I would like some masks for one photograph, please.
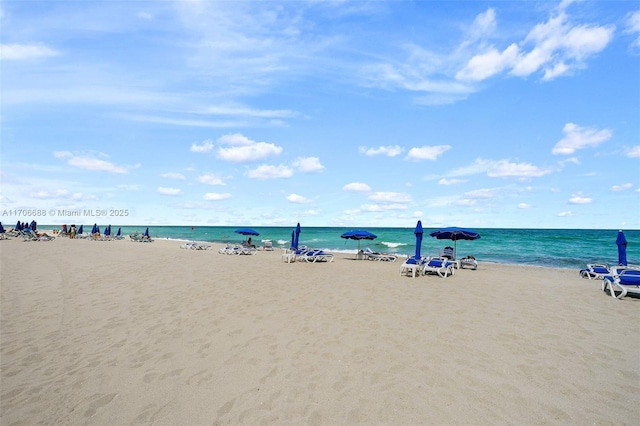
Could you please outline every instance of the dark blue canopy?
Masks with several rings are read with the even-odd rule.
[[[36,231],[37,227],[37,223],[34,219],[30,224],[30,227],[32,231]]]
[[[377,235],[374,234],[370,232],[363,230],[353,230],[345,232],[341,236],[341,238],[357,240],[364,240],[362,239],[371,240],[377,238]]]
[[[5,233],[5,230],[1,222],[0,223],[0,233]]]
[[[110,236],[111,234],[111,225],[107,225],[109,226],[105,227],[104,234],[106,236]]]
[[[430,233],[430,236],[434,237],[438,239],[448,239],[454,241],[454,259],[457,255],[457,240],[472,240],[479,239],[480,235],[476,232],[472,230],[463,228],[453,227],[446,227]]]
[[[80,225],[80,226],[77,231],[77,234],[83,234],[83,225]]]
[[[233,231],[236,233],[244,235],[249,235],[256,236],[260,235],[258,232],[250,228],[240,228]]]
[[[144,233],[145,238],[146,237],[149,237],[149,228],[147,227]]]
[[[628,266],[626,250],[627,246],[627,241],[625,236],[622,230],[620,230],[617,236],[616,243],[618,247],[618,265]]]
[[[15,227],[16,232],[17,231],[21,231],[23,229],[22,224],[20,221],[18,221]]]
[[[121,228],[118,228],[118,230],[116,236],[121,236]]]

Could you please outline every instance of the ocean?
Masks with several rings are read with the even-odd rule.
[[[616,241],[618,230],[566,229],[515,229],[473,228],[481,235],[480,239],[469,241],[457,241],[457,258],[472,255],[479,261],[576,269],[580,269],[589,263],[617,264],[618,256]],[[154,238],[222,243],[239,243],[247,238],[233,231],[239,227],[211,226],[149,226],[149,233]],[[403,255],[412,255],[415,250],[414,228],[381,228],[365,228],[378,236],[376,240],[360,240],[360,248]],[[334,252],[357,253],[359,242],[340,238],[343,233],[355,228],[331,227],[303,227],[301,231],[299,244]],[[275,248],[289,248],[294,227],[251,227],[261,235],[252,237],[254,243],[260,246],[264,240],[271,240]],[[453,241],[439,240],[428,235],[436,228],[424,228],[422,255],[435,255],[446,246],[454,246]],[[627,241],[627,257],[630,264],[640,264],[640,230],[624,230]],[[147,226],[122,226],[121,234],[143,233]],[[60,228],[55,225],[41,225],[42,229]],[[112,234],[117,232],[118,226],[112,226]],[[89,231],[92,225],[85,225],[85,232]]]

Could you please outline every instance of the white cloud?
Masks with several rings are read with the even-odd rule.
[[[571,211],[565,211],[558,213],[558,216],[561,217],[569,217],[574,216],[574,213]]]
[[[495,198],[499,196],[499,190],[497,189],[476,189],[478,190],[474,190],[466,192],[465,191],[465,195],[472,198],[481,199],[490,199]]]
[[[575,194],[570,198],[568,202],[571,204],[588,204],[592,203],[592,199],[588,197],[585,197],[579,194]]]
[[[410,160],[418,161],[423,160],[435,160],[445,152],[452,148],[448,145],[439,145],[437,146],[431,146],[415,147],[410,149],[408,153],[406,158]]]
[[[615,185],[611,187],[611,190],[615,192],[618,192],[626,190],[633,188],[633,184],[631,183],[624,183],[626,184],[619,185]]]
[[[312,201],[303,196],[293,193],[286,197],[287,200],[292,203],[296,203],[303,204],[311,202]]]
[[[225,184],[220,177],[212,174],[205,174],[198,177],[198,182],[209,185],[225,185]]]
[[[241,134],[225,135],[218,139],[218,143],[224,145],[228,145],[229,148],[219,147],[217,153],[217,157],[223,160],[233,162],[248,162],[260,160],[271,156],[280,154],[283,148],[271,143],[261,142],[256,142]]]
[[[218,201],[227,199],[231,197],[231,194],[227,193],[205,193],[203,197],[204,200],[211,201]]]
[[[412,201],[411,195],[406,193],[388,192],[375,192],[367,197],[369,200],[377,202],[390,203],[407,203]]]
[[[211,140],[206,140],[201,143],[202,144],[193,143],[191,146],[190,151],[192,152],[203,153],[210,152],[214,149],[214,145]]]
[[[283,165],[279,166],[266,165],[262,165],[246,173],[249,178],[262,179],[260,180],[279,178],[288,178],[293,176],[293,170]]]
[[[182,194],[182,192],[180,189],[176,188],[158,187],[157,192],[163,195],[177,196]]]
[[[627,18],[626,25],[625,33],[629,33],[636,36],[634,41],[633,46],[640,49],[640,11],[636,11],[629,14]]]
[[[186,178],[183,174],[175,172],[167,172],[169,173],[165,173],[161,174],[161,177],[171,179],[181,180],[185,180]]]
[[[628,149],[625,155],[628,157],[633,158],[640,158],[640,145],[636,145]]]
[[[573,123],[566,123],[563,129],[565,137],[558,142],[552,149],[552,154],[561,154],[565,155],[572,154],[577,150],[590,146],[594,147],[611,138],[612,132],[607,129],[599,130],[591,128],[581,127]]]
[[[53,49],[43,45],[27,44],[0,44],[0,60],[26,60],[50,57],[59,55],[59,52]]]
[[[459,184],[467,182],[465,181],[467,180],[459,179],[449,179],[443,178],[438,181],[439,186],[440,185],[444,185],[447,186]]]
[[[320,162],[319,158],[315,157],[307,157],[305,158],[298,158],[295,162],[294,160],[293,166],[299,171],[305,173],[313,173],[322,172],[325,168]]]
[[[534,26],[523,41],[516,43],[510,43],[503,51],[494,46],[481,43],[482,52],[474,55],[456,75],[456,79],[472,81],[481,81],[507,70],[513,75],[526,77],[539,71],[543,72],[543,80],[550,80],[584,66],[586,60],[604,49],[612,39],[615,27],[611,26],[592,26],[584,24],[575,24],[570,22],[565,10],[571,2],[564,2],[558,7],[558,11],[545,22]],[[488,23],[495,25],[491,19],[485,19]]]
[[[526,163],[513,163],[506,160],[502,160],[493,164],[487,171],[487,175],[490,177],[504,178],[508,177],[525,178],[540,177],[550,173],[550,170],[543,170],[533,165]]]
[[[127,174],[131,168],[135,168],[140,167],[140,165],[130,166],[118,166],[108,161],[89,156],[76,155],[68,151],[58,151],[54,153],[54,157],[62,159],[67,159],[67,164],[81,169],[93,171],[104,171],[119,174]],[[106,155],[102,154],[101,155],[106,157]]]
[[[533,207],[530,204],[526,203],[519,203],[517,206],[518,209],[529,209]]]
[[[404,204],[394,203],[389,204],[367,204],[360,206],[360,211],[367,212],[382,212],[396,210],[406,210],[408,207]]]
[[[341,188],[345,191],[358,192],[367,192],[371,191],[371,190],[370,186],[364,183],[354,182],[346,185]]]
[[[375,148],[359,147],[359,152],[360,152],[368,156],[384,155],[390,157],[394,157],[401,154],[404,150],[403,148],[397,145],[391,146],[382,146]]]

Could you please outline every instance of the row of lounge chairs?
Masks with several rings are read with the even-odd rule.
[[[180,248],[184,249],[199,250],[210,250],[211,246],[203,242],[199,242],[193,241],[192,242],[188,242],[181,245]]]
[[[237,244],[228,244],[224,247],[219,249],[218,251],[220,254],[231,255],[253,255],[257,254],[258,250],[255,246],[249,245],[244,243],[239,245]]]
[[[456,262],[441,256],[437,256],[435,257],[422,257],[418,259],[411,257],[406,260],[400,267],[400,275],[410,275],[414,277],[422,275],[436,274],[444,278],[455,274]]]
[[[333,262],[334,258],[334,255],[319,249],[311,249],[305,246],[301,246],[297,249],[287,249],[282,252],[282,261],[288,263],[296,262],[317,263],[323,262],[328,263]]]
[[[620,299],[624,298],[629,294],[640,295],[640,267],[634,266],[621,266],[611,267],[605,264],[588,264],[585,269],[580,270],[580,277],[592,280],[602,280],[601,289],[606,292],[608,290],[610,294],[613,298]]]

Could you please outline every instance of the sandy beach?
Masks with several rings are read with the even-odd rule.
[[[249,256],[219,255],[215,244],[212,250],[184,250],[177,241],[157,240],[152,243],[58,239],[48,242],[0,241],[1,273],[0,423],[5,426],[66,424],[77,425],[267,425],[271,424],[312,425],[581,425],[585,424],[630,425],[640,424],[640,298],[615,300],[600,290],[600,281],[581,280],[578,271],[482,263],[478,270],[460,270],[452,277],[425,276],[412,278],[399,275],[400,263],[359,261],[338,253],[334,262],[325,264],[282,263],[280,250]]]

